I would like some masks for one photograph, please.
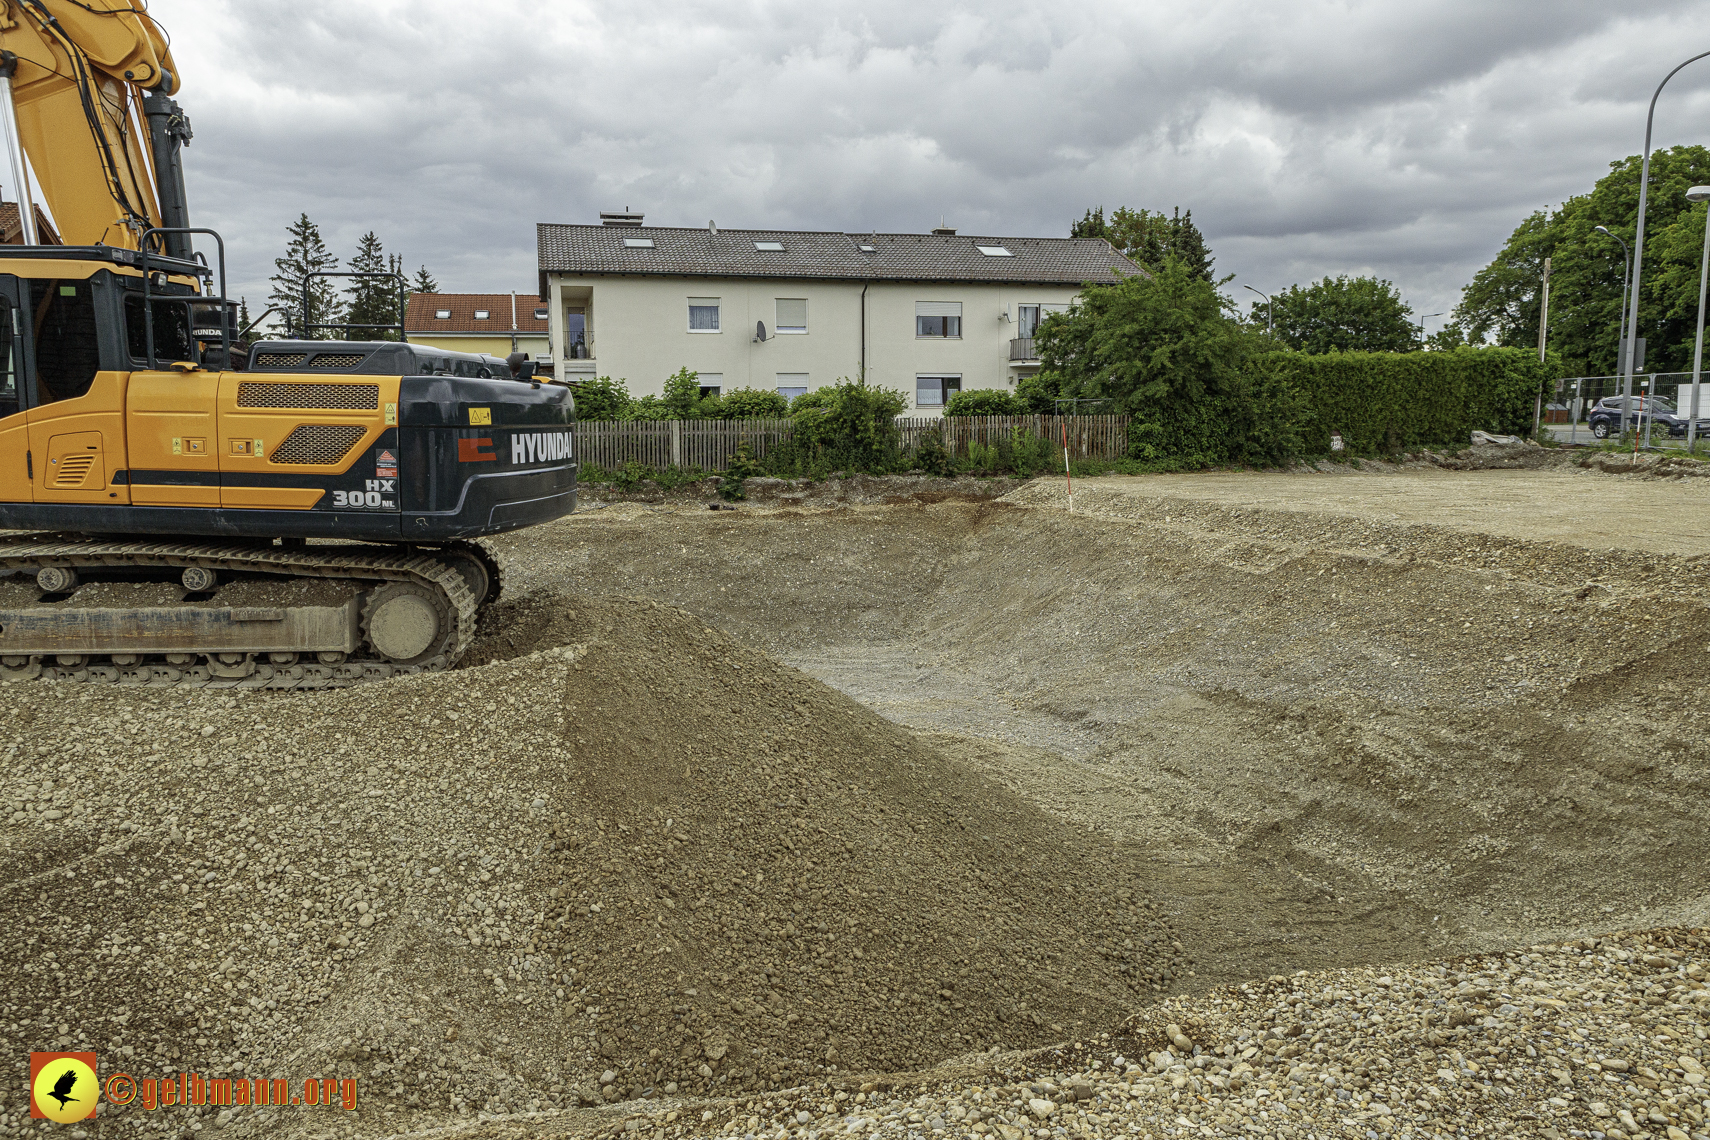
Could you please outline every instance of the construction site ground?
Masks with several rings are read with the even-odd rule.
[[[462,668],[330,694],[176,693],[19,684],[0,689],[12,813],[0,832],[5,922],[37,939],[1,958],[4,1048],[119,1047],[139,1070],[362,1074],[368,1099],[349,1117],[201,1109],[196,1121],[244,1135],[1043,1136],[1704,1136],[1710,712],[1710,481],[1554,460],[1516,469],[1448,470],[1429,464],[1084,480],[1027,482],[856,479],[799,487],[759,480],[734,512],[692,498],[596,503],[569,519],[495,540],[507,583]],[[162,1118],[129,1110],[105,1126],[146,1131]]]

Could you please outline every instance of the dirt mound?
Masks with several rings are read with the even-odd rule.
[[[774,1086],[812,1072],[910,1068],[986,1047],[1043,1044],[1127,1012],[1187,967],[1131,856],[1063,826],[846,698],[672,609],[645,601],[567,601],[547,634],[575,644],[491,666],[325,694],[115,689],[27,684],[0,687],[11,816],[0,828],[0,919],[19,939],[0,965],[0,1040],[15,1058],[33,1049],[86,1048],[139,1077],[193,1070],[212,1077],[362,1076],[368,1111],[516,1111],[672,1089],[686,1093]],[[261,1132],[281,1125],[266,1113],[236,1116]]]

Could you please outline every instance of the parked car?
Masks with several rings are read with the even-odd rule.
[[[1601,398],[1588,414],[1588,422],[1591,433],[1595,438],[1604,439],[1619,433],[1623,400],[1628,404],[1629,426],[1642,431],[1646,420],[1651,422],[1653,432],[1664,431],[1671,437],[1683,437],[1687,434],[1688,418],[1679,413],[1673,401],[1663,397],[1625,397],[1617,395]],[[1695,435],[1702,437],[1710,433],[1710,416],[1702,407]]]

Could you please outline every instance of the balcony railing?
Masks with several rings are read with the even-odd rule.
[[[1035,338],[1031,337],[1011,338],[1009,358],[1012,362],[1037,360],[1037,355],[1035,349]]]

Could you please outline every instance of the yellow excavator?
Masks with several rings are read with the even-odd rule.
[[[497,565],[477,538],[562,517],[575,509],[574,405],[569,388],[535,379],[532,364],[448,352],[400,341],[240,341],[226,292],[223,239],[189,224],[180,152],[191,135],[166,37],[139,0],[0,0],[0,134],[7,153],[2,194],[16,204],[19,244],[0,244],[0,532],[0,617],[0,677],[164,686],[330,688],[453,665],[472,643],[479,611],[499,590]],[[62,244],[41,223],[37,191]]]

